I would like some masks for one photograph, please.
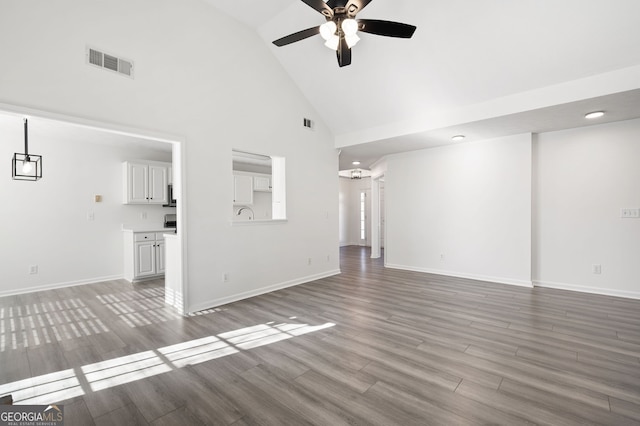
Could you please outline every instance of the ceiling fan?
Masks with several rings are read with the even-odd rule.
[[[351,65],[351,49],[360,39],[357,34],[358,31],[384,36],[403,38],[411,38],[416,29],[415,26],[402,23],[382,20],[362,19],[355,20],[356,15],[369,4],[372,0],[312,0],[301,0],[306,4],[322,14],[326,20],[324,24],[297,32],[273,41],[276,46],[281,47],[310,37],[319,34],[326,40],[324,45],[336,51],[338,63],[340,67]]]

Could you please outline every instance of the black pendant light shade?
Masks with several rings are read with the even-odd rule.
[[[12,178],[15,180],[24,180],[35,181],[42,178],[42,155],[28,154],[28,123],[26,118],[24,121],[24,128],[25,148],[24,153],[15,153],[12,160]]]

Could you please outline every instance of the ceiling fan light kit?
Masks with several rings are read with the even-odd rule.
[[[301,0],[306,4],[323,15],[327,22],[319,26],[305,29],[281,38],[273,42],[276,46],[280,47],[320,34],[325,41],[325,46],[336,51],[339,67],[351,65],[351,48],[357,44],[360,39],[356,32],[360,31],[382,36],[401,38],[411,38],[416,30],[416,26],[390,21],[363,19],[355,20],[356,14],[366,7],[373,0],[328,0],[325,4],[324,0]]]

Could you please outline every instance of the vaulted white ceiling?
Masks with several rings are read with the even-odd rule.
[[[605,108],[610,112],[601,122],[640,117],[640,93],[632,91],[640,88],[640,0],[374,0],[356,17],[397,21],[417,25],[413,39],[398,39],[360,33],[361,42],[354,47],[352,65],[338,68],[335,52],[325,48],[319,35],[284,47],[276,47],[270,42],[285,35],[324,23],[324,17],[300,0],[204,0],[255,30],[268,46],[335,135],[337,147],[342,149],[341,169],[348,168],[353,159],[360,159],[366,167],[380,156],[390,153],[451,143],[451,135],[464,132],[468,141],[522,132],[546,131],[591,124],[582,119],[587,110]]]

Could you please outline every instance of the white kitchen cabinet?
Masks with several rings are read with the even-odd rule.
[[[141,242],[135,242],[135,248],[134,263],[135,267],[134,272],[134,279],[138,279],[156,275],[156,242],[155,241]]]
[[[233,201],[234,205],[249,205],[253,204],[253,177],[250,175],[238,174],[234,174],[234,199]]]
[[[253,175],[253,181],[254,191],[265,192],[271,192],[271,179],[269,175]]]
[[[123,204],[168,204],[168,188],[170,163],[132,161],[123,163]]]
[[[125,231],[124,235],[125,259],[125,279],[131,282],[162,276],[165,271],[165,255],[164,236],[163,232],[141,232]]]
[[[160,241],[156,241],[156,272],[159,274],[165,274],[165,244],[164,240]]]
[[[168,171],[169,169],[168,165],[149,165],[149,204],[168,204]]]

